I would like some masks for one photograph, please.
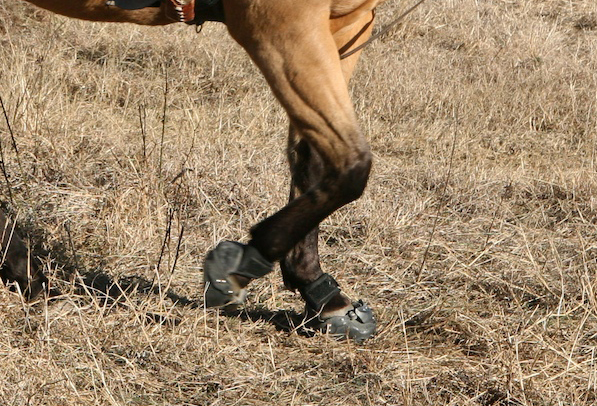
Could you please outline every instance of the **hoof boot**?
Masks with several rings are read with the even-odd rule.
[[[240,288],[229,276],[236,271],[242,259],[244,250],[241,244],[226,241],[219,244],[216,248],[209,252],[205,260],[204,267],[205,295],[205,307],[222,307],[243,305],[246,296],[246,290]]]
[[[361,301],[353,304],[353,308],[349,310],[344,316],[332,316],[327,318],[320,316],[316,320],[313,327],[319,330],[339,338],[349,338],[360,343],[370,338],[375,334],[377,324],[372,309]]]
[[[204,266],[205,295],[204,300],[206,307],[225,307],[230,310],[244,303],[246,296],[246,289],[240,287],[232,275],[236,274],[250,278],[258,278],[272,271],[272,264],[265,260],[254,247],[235,242],[223,241],[216,248],[209,252],[205,259]]]

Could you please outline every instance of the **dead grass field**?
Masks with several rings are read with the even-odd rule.
[[[247,309],[235,318],[202,309],[202,256],[221,239],[246,239],[248,227],[285,204],[288,178],[284,156],[286,120],[256,69],[220,25],[208,24],[200,35],[184,25],[159,28],[94,24],[54,16],[19,1],[0,0],[0,91],[18,149],[16,154],[6,121],[0,115],[0,139],[10,186],[2,176],[0,201],[16,220],[61,296],[27,305],[6,288],[0,289],[0,404],[13,405],[591,405],[597,402],[597,7],[595,0],[430,0],[401,26],[366,50],[352,85],[356,109],[375,152],[374,170],[365,196],[323,223],[321,250],[325,269],[334,275],[351,296],[367,300],[377,312],[380,333],[362,346],[292,329],[303,306],[295,294],[284,290],[278,271],[252,285]],[[380,10],[379,23],[387,22],[407,1],[389,1]]]

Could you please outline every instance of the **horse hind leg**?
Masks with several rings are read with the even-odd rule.
[[[1,234],[0,243],[2,250],[2,264],[0,264],[0,279],[6,283],[16,282],[21,292],[27,300],[31,300],[48,287],[48,280],[41,269],[39,264],[31,255],[24,242],[16,232],[14,224],[8,220],[4,213],[0,210],[0,232]]]
[[[290,124],[288,142],[287,155],[291,173],[290,201],[303,194],[316,184],[323,169],[323,164],[316,151],[312,150],[308,143],[302,140],[294,127]],[[315,227],[303,240],[296,244],[281,263],[285,284],[289,289],[294,290],[297,284],[295,275],[301,274],[304,279],[314,280],[322,274],[318,250],[318,241],[319,227]],[[332,27],[341,32],[334,34],[334,39],[341,55],[355,48],[370,38],[374,16],[373,12],[363,12],[360,19],[352,19],[349,29],[338,20],[334,20]],[[342,71],[347,84],[352,76],[359,54],[355,55],[341,61]]]

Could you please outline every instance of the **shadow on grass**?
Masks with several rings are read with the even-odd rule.
[[[48,304],[59,302],[68,294],[74,294],[80,300],[93,300],[102,306],[125,305],[132,297],[137,301],[141,298],[152,296],[169,299],[176,307],[203,308],[203,299],[191,299],[176,292],[171,289],[165,289],[154,281],[141,276],[131,276],[115,278],[99,267],[93,270],[89,270],[82,266],[71,241],[69,229],[65,227],[66,232],[62,241],[54,243],[47,249],[43,247],[49,245],[43,229],[28,221],[20,221],[17,227],[18,234],[25,237],[29,242],[33,259],[38,267],[43,267],[39,258],[50,258],[57,272],[53,276],[59,286],[51,287],[47,294]],[[305,326],[304,316],[292,310],[282,310],[272,311],[261,307],[256,308],[221,313],[229,317],[238,317],[242,320],[255,322],[262,321],[273,324],[278,331],[283,331],[288,333],[295,332],[301,336],[310,337],[314,335],[314,331]],[[152,323],[177,325],[181,322],[179,318],[146,312],[146,321]]]
[[[201,309],[204,301],[198,299],[192,300],[171,290],[164,292],[154,283],[142,277],[132,276],[115,280],[104,272],[88,272],[82,279],[83,283],[77,287],[77,292],[85,296],[93,295],[95,298],[113,303],[124,302],[127,296],[136,295],[151,295],[162,296],[171,300],[175,306]],[[251,309],[244,309],[233,311],[221,311],[227,317],[237,317],[244,321],[258,322],[263,321],[271,324],[279,331],[290,333],[294,332],[303,337],[313,337],[316,332],[306,326],[304,316],[292,310],[281,310],[273,311],[261,307]],[[178,325],[182,320],[171,316],[167,317],[156,313],[145,312],[147,322],[161,324]]]
[[[273,311],[263,308],[258,308],[246,310],[248,309],[227,313],[231,316],[238,316],[244,321],[253,321],[251,322],[264,321],[273,324],[277,331],[281,331],[289,333],[295,332],[299,335],[305,337],[311,337],[315,334],[314,330],[308,328],[305,324],[305,319],[303,315],[291,310],[281,310]]]
[[[49,244],[44,230],[31,221],[21,220],[16,227],[17,234],[24,237],[31,249],[31,266],[43,270],[43,258],[51,259],[52,266],[56,271],[52,276],[55,281],[54,287],[50,281],[50,287],[45,291],[48,304],[59,302],[68,294],[76,295],[78,300],[92,300],[101,305],[125,305],[130,298],[137,300],[153,295],[162,298],[171,300],[174,305],[184,307],[201,307],[202,303],[198,300],[190,299],[177,293],[171,289],[166,290],[154,280],[149,280],[141,276],[130,276],[119,278],[114,278],[99,266],[95,269],[91,270],[86,269],[80,262],[71,240],[68,226],[64,227],[66,231],[62,241]],[[147,322],[179,324],[181,320],[171,317],[167,318],[158,314],[146,312]],[[11,281],[5,281],[11,290],[16,291],[16,284]],[[0,202],[0,210],[8,211]]]

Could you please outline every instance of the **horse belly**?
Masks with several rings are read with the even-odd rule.
[[[356,11],[368,11],[372,10],[379,4],[386,0],[332,0],[331,5],[331,18],[336,18],[345,16],[350,14]]]

